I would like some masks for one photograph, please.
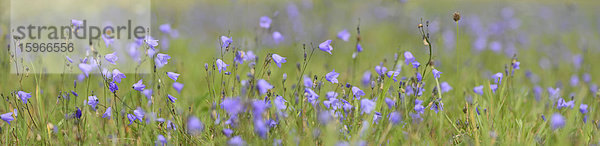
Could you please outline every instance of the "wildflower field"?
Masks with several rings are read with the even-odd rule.
[[[152,0],[149,33],[142,38],[126,40],[113,40],[105,34],[83,46],[72,47],[87,53],[60,56],[62,60],[52,67],[37,66],[20,56],[21,46],[14,43],[22,41],[10,27],[9,0],[1,0],[0,5],[0,44],[3,48],[0,54],[0,144],[5,145],[341,145],[600,145],[600,95],[598,91],[600,82],[600,1],[428,1],[407,0],[343,1],[334,0],[262,1],[209,1],[199,0],[166,1]],[[84,21],[78,18],[66,18],[73,32],[80,30]],[[53,69],[59,69],[59,73],[49,73]]]

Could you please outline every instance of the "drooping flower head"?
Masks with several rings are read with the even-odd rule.
[[[393,111],[395,112],[390,113],[389,118],[389,120],[391,123],[397,125],[395,124],[401,123],[399,122],[403,119],[402,118],[399,112]]]
[[[184,84],[178,82],[174,82],[172,85],[173,88],[179,93],[181,93],[181,91],[184,86]]]
[[[236,52],[235,53],[234,62],[238,64],[242,64],[244,63],[244,59],[245,53],[244,51],[238,51]]]
[[[108,107],[102,117],[102,118],[106,118],[111,119],[112,115],[112,108],[110,107]]]
[[[221,104],[221,107],[231,116],[236,116],[236,115],[244,110],[244,106],[242,102],[239,97],[235,98],[225,98]]]
[[[444,106],[443,102],[439,101],[440,102],[434,102],[436,103],[432,104],[430,110],[434,110],[436,114],[437,113],[439,113],[437,112],[443,110],[443,104]]]
[[[328,100],[323,101],[323,106],[324,104],[327,109],[332,108],[334,109],[332,110],[337,110],[341,105],[339,104],[339,100],[334,97],[333,98],[329,98],[329,93],[336,93],[332,91],[333,92],[328,92]]]
[[[149,104],[151,102],[153,101],[151,101],[153,92],[152,89],[143,89],[145,90],[141,91],[144,96],[145,94],[145,96],[149,101],[148,100]]]
[[[339,94],[333,91],[331,91],[326,93],[326,97],[329,99],[332,98],[336,98],[338,95]]]
[[[170,102],[171,100],[172,103],[176,103],[174,102],[178,99],[173,96],[169,94],[167,96]]]
[[[23,91],[18,91],[17,94],[24,104],[27,104],[28,99],[32,97],[31,94]]]
[[[134,111],[135,119],[141,121],[139,122],[143,122],[144,117],[146,113],[145,112],[141,107],[139,107],[135,110]]]
[[[259,91],[259,92],[261,95],[267,93],[267,91],[273,88],[274,87],[265,80],[263,79],[259,80],[257,83],[257,87]]]
[[[257,57],[256,56],[253,52],[254,51],[247,51],[245,55],[244,56],[244,61],[249,61],[254,62]]]
[[[78,66],[80,70],[84,73],[86,77],[90,75],[89,74],[93,69],[92,65],[87,64],[83,63],[80,63]]]
[[[385,98],[385,102],[390,110],[391,109],[395,106],[395,101],[389,98]]]
[[[277,96],[274,101],[275,107],[279,110],[283,110],[287,108],[286,104],[284,103],[288,102],[281,96]]]
[[[572,74],[570,81],[570,85],[574,87],[578,85],[579,83],[579,78],[575,73],[573,76]]]
[[[193,116],[192,116],[188,118],[187,123],[187,127],[188,133],[196,135],[196,134],[200,134],[204,129],[204,125],[203,124],[197,117]]]
[[[332,83],[338,83],[338,79],[337,78],[339,75],[339,73],[336,73],[335,70],[332,71],[326,74],[326,80],[331,82]]]
[[[267,133],[269,129],[266,124],[262,119],[255,119],[254,122],[254,132],[259,136],[264,139],[267,137]]]
[[[74,114],[77,119],[80,119],[82,115],[81,109],[77,107],[76,106],[76,110]]]
[[[572,62],[576,69],[579,69],[581,66],[584,60],[583,56],[581,55],[583,54],[575,54],[577,55],[573,55]]]
[[[332,41],[333,40],[327,40],[323,42],[324,43],[319,44],[319,49],[323,51],[328,52],[330,54],[332,54],[333,47],[330,45]]]
[[[220,74],[222,71],[226,71],[227,69],[227,67],[228,65],[220,59],[217,59],[216,62],[217,67],[219,71]]]
[[[414,61],[410,64],[412,64],[413,68],[418,69],[416,68],[420,67],[420,63],[418,61]]]
[[[96,106],[99,102],[97,97],[95,96],[90,96],[89,95],[87,104],[91,106],[94,111],[96,110]]]
[[[348,112],[353,109],[354,109],[354,106],[353,106],[347,101],[343,99],[341,99],[341,100],[343,104],[342,106],[344,111],[347,112]]]
[[[78,97],[78,95],[75,91],[71,91],[72,94],[76,97]]]
[[[304,82],[304,86],[308,88],[312,88],[313,86],[313,82],[310,77],[305,76],[303,80]]]
[[[551,118],[551,126],[553,130],[554,130],[564,127],[566,123],[565,118],[559,113],[554,113]]]
[[[281,64],[286,62],[286,58],[281,56],[277,54],[273,54],[272,57],[273,61],[276,63],[279,68],[281,68]]]
[[[440,84],[441,92],[442,93],[444,93],[448,92],[453,89],[447,82],[443,82]]]
[[[275,42],[275,44],[278,44],[284,41],[284,37],[280,32],[276,31],[272,33],[272,37]]]
[[[172,58],[167,54],[159,53],[158,53],[155,59],[155,62],[158,68],[162,68],[164,65],[168,64],[168,60]]]
[[[405,53],[404,51],[404,56],[406,65],[410,65],[408,64],[413,62],[414,60],[415,62],[415,59],[411,52],[407,51]]]
[[[321,110],[318,114],[318,118],[319,122],[323,124],[327,124],[331,119],[332,116],[331,115],[328,111],[324,110],[322,112]]]
[[[417,82],[420,82],[418,83],[422,82],[423,77],[422,76],[420,73],[416,73],[416,76]]]
[[[500,72],[497,73],[492,76],[492,80],[493,78],[495,83],[500,83],[502,80],[503,76],[504,75]]]
[[[158,40],[153,39],[151,36],[149,36],[143,41],[149,46],[150,46],[151,49],[154,49],[157,45],[158,47]]]
[[[355,86],[353,88],[352,86],[352,91],[355,98],[359,98],[360,100],[360,97],[365,95],[365,94],[362,90]]]
[[[432,72],[435,79],[436,77],[436,79],[440,77],[440,74],[443,73],[437,70],[438,69],[433,69]]]
[[[318,101],[319,95],[313,91],[313,90],[309,88],[305,88],[305,93],[308,100],[311,104],[316,105],[317,101]]]
[[[344,40],[345,42],[349,42],[348,41],[351,36],[351,34],[345,29],[343,30],[339,32],[338,31],[337,37],[340,39]]]
[[[131,125],[134,121],[135,123],[136,118],[133,114],[127,114],[127,117],[130,123],[127,125]]]
[[[495,92],[498,88],[498,85],[496,84],[491,84],[490,87],[493,92],[494,94]]]
[[[226,36],[221,36],[221,42],[222,46],[220,47],[225,48],[229,47],[229,46],[232,42],[233,41],[232,38],[230,38]]]
[[[11,115],[14,113],[10,112],[8,113],[7,113],[0,115],[0,119],[1,119],[9,124],[10,124],[10,122],[14,120],[14,117]]]
[[[167,142],[166,138],[162,135],[159,134],[157,137],[157,146],[160,142],[160,146],[161,145],[165,146],[167,143]]]
[[[232,138],[228,141],[228,145],[231,146],[245,146],[246,144],[246,143],[240,136],[236,136]]]
[[[534,96],[536,100],[537,101],[541,100],[542,92],[543,92],[543,88],[539,86],[536,85],[533,89]]]
[[[79,27],[83,26],[84,22],[80,20],[73,19],[72,18],[71,23],[75,28],[79,28]]]
[[[396,78],[399,74],[399,72],[395,71],[388,71],[387,74],[387,76],[393,79],[395,83],[396,81],[397,83],[397,79]]]
[[[121,79],[126,78],[125,74],[121,73],[118,69],[114,69],[112,72],[112,77],[114,82],[121,83]]]
[[[359,42],[356,46],[357,52],[362,52],[363,50],[363,48]]]
[[[146,55],[151,58],[153,58],[156,53],[156,50],[152,48],[151,48],[147,50],[146,51]]]
[[[582,114],[586,114],[588,112],[587,107],[588,109],[588,105],[586,104],[581,104],[580,107],[580,111]]]
[[[108,54],[105,55],[105,59],[110,63],[116,65],[116,60],[117,62],[118,58],[116,54],[116,52],[112,52],[114,53]]]
[[[171,29],[171,25],[167,23],[168,24],[163,24],[159,26],[159,30],[163,33],[167,34],[171,33],[172,27]]]
[[[166,73],[168,77],[175,81],[177,81],[177,80],[180,75],[180,74],[172,72],[168,72]]]
[[[361,113],[365,113],[370,114],[375,108],[376,103],[373,101],[369,99],[364,98],[364,99],[361,100]]]
[[[425,107],[421,104],[424,102],[418,99],[415,99],[415,103],[414,110],[419,114],[423,114],[424,112]]]
[[[140,79],[137,83],[133,84],[133,87],[132,88],[138,91],[143,91],[146,86],[142,83],[142,79]]]
[[[261,100],[254,100],[256,101],[252,102],[253,112],[254,118],[257,119],[261,119],[262,117],[262,113],[264,113],[264,111],[268,109],[269,106],[265,101]]]
[[[376,65],[375,70],[380,76],[386,73],[387,72],[387,68],[383,66],[383,63],[379,63],[381,64],[377,66]]]
[[[591,81],[591,75],[588,73],[584,73],[582,76],[582,80],[587,83],[590,83]]]
[[[473,91],[478,94],[481,95],[483,95],[483,86],[481,85],[482,86],[477,86],[473,88]]]
[[[519,69],[520,69],[520,62],[514,62],[512,65],[512,66],[514,70]]]
[[[361,82],[364,86],[368,85],[370,83],[371,79],[371,72],[369,71],[365,71],[363,74],[363,76]]]
[[[550,99],[553,100],[557,99],[560,95],[560,88],[554,88],[556,89],[549,87],[547,89]]]
[[[378,124],[380,119],[381,119],[382,115],[380,112],[375,112],[375,114],[373,116],[373,122],[376,124]]]
[[[69,63],[73,63],[73,61],[69,56],[65,56],[67,60]]]
[[[558,99],[557,104],[556,102],[557,109],[561,109],[567,107],[571,108],[571,110],[574,106],[574,102],[573,100],[566,102],[563,98],[559,98],[561,99]]]
[[[272,21],[272,19],[267,16],[262,16],[260,19],[259,23],[260,27],[268,29],[268,27],[269,29]]]
[[[222,132],[225,136],[230,137],[231,137],[231,134],[233,134],[233,130],[229,129],[223,129]]]

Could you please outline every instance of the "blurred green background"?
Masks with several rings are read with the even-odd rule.
[[[375,74],[373,68],[381,63],[392,69],[396,52],[403,61],[402,52],[411,51],[420,63],[427,62],[428,52],[417,29],[419,23],[429,22],[429,29],[432,40],[434,65],[443,72],[441,80],[450,83],[454,90],[444,94],[446,117],[429,112],[421,124],[393,127],[390,145],[408,144],[422,145],[472,144],[476,141],[486,145],[499,144],[504,145],[533,144],[554,145],[591,145],[599,142],[597,124],[600,101],[593,89],[594,85],[600,83],[600,68],[596,64],[600,59],[600,2],[591,0],[585,1],[535,1],[531,0],[519,1],[428,0],[372,1],[353,0],[347,1],[328,0],[318,1],[261,1],[195,1],[191,0],[165,1],[152,0],[152,27],[156,29],[163,24],[169,24],[180,33],[178,38],[172,38],[158,31],[153,31],[153,37],[162,41],[168,39],[170,43],[159,45],[160,52],[169,54],[172,58],[167,66],[158,70],[162,76],[167,71],[182,73],[180,82],[186,85],[180,95],[170,87],[171,80],[163,80],[168,87],[162,91],[177,95],[176,108],[181,115],[197,115],[207,126],[205,133],[192,142],[184,136],[173,134],[173,144],[222,145],[229,139],[218,133],[219,127],[211,124],[211,101],[204,63],[212,64],[220,56],[219,36],[231,36],[239,49],[254,51],[259,57],[258,65],[262,65],[266,54],[276,53],[287,58],[287,62],[280,69],[272,64],[267,68],[271,73],[269,79],[279,94],[284,95],[288,101],[293,101],[293,91],[282,92],[280,81],[285,72],[288,76],[288,89],[298,79],[299,73],[296,69],[296,63],[302,63],[305,44],[308,49],[328,39],[333,39],[333,55],[316,50],[305,74],[322,76],[333,69],[340,73],[340,84],[360,85],[360,79],[365,71]],[[63,116],[74,110],[74,106],[87,107],[83,98],[77,98],[64,106],[65,110],[55,104],[60,93],[75,90],[84,98],[92,92],[96,93],[103,102],[109,99],[99,76],[90,77],[89,81],[78,82],[79,88],[73,89],[73,83],[77,75],[43,74],[27,74],[21,77],[8,72],[10,63],[8,51],[0,51],[0,71],[0,90],[4,99],[10,99],[11,92],[23,90],[34,94],[32,113],[42,125],[64,123]],[[119,133],[116,137],[123,138],[118,144],[154,144],[157,132],[150,127],[118,127],[104,119],[97,120],[104,110],[83,110],[88,119],[79,129],[60,124],[62,134],[53,137],[43,128],[17,129],[19,139],[26,144],[78,144],[78,135],[69,134],[82,128],[87,139],[84,144],[108,144],[107,135]],[[533,91],[534,86],[560,88],[564,99],[574,99],[577,106],[584,102],[591,107],[587,124],[581,122],[582,117],[577,108],[561,112],[568,120],[567,126],[560,131],[552,131],[540,116],[549,117],[556,112],[545,91],[542,100],[536,102]],[[510,87],[505,87],[501,94],[486,93],[482,96],[473,93],[473,87],[489,84],[491,74],[503,71],[516,53],[522,69],[516,71]],[[473,105],[465,107],[472,99],[478,107],[494,109],[497,105],[504,110],[478,118],[482,124],[478,132],[466,131],[462,134],[457,132],[448,121],[464,121],[467,115],[463,113],[463,109],[474,110]],[[125,102],[144,107],[146,99],[139,93],[128,87],[147,74],[128,74],[119,91]],[[7,47],[10,15],[8,0],[0,0],[0,31],[3,50]],[[273,131],[268,135],[284,139],[284,143],[293,144],[294,136],[287,136],[293,127],[289,123]],[[254,135],[251,129],[239,132],[250,145],[269,145],[272,139],[263,140]],[[364,51],[359,54],[354,65],[352,57],[354,53],[357,33],[356,29],[360,24],[361,42]],[[591,82],[569,86],[572,76],[579,77],[586,73],[592,75]],[[319,145],[312,141],[328,140],[300,134],[300,145]],[[258,27],[260,16],[269,16],[273,21],[269,30]],[[346,42],[336,37],[337,33],[346,29],[352,34],[350,41]],[[281,43],[275,44],[270,33],[275,31],[281,32],[286,39]],[[244,75],[251,70],[244,63],[237,72],[242,80],[249,79]],[[10,112],[14,105],[0,102],[0,113]],[[410,77],[413,72],[409,66],[402,66],[401,77]],[[452,19],[452,13],[459,11],[462,19],[456,24]],[[430,94],[435,82],[428,80],[425,95]],[[326,91],[335,90],[336,86],[331,85],[321,88],[322,97]],[[229,65],[233,61],[231,52],[222,57]],[[166,107],[167,102],[154,103],[154,107]],[[368,86],[360,86],[365,92],[372,93]],[[169,113],[151,108],[160,115]],[[2,132],[1,137],[13,137]],[[39,137],[39,141],[24,142]],[[578,56],[584,61],[576,64]],[[24,121],[19,128],[28,127]],[[474,135],[482,135],[479,140]],[[289,121],[298,120],[290,117]],[[7,123],[2,123],[3,130]]]

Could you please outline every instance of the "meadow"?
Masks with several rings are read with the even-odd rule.
[[[87,48],[91,53],[82,57],[65,56],[64,64],[60,64],[66,73],[43,73],[44,69],[25,64],[7,48],[11,46],[7,12],[0,12],[0,46],[6,47],[0,54],[0,144],[7,145],[341,145],[600,145],[600,93],[597,85],[600,81],[600,68],[596,63],[600,61],[600,13],[597,9],[600,3],[592,1],[511,1],[503,2],[457,1],[336,1],[200,1],[185,0],[176,2],[152,1],[152,37],[129,42],[142,51],[128,54],[111,54],[117,49],[107,40],[97,39]],[[112,64],[129,57],[134,58],[134,53],[142,56],[140,62],[150,62],[151,73],[122,73]],[[18,73],[9,72],[12,65],[19,69]]]

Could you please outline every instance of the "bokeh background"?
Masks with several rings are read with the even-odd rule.
[[[571,131],[545,137],[530,133],[540,128],[542,124],[541,115],[552,116],[551,105],[543,100],[535,102],[534,87],[560,87],[563,97],[577,100],[577,104],[588,103],[591,109],[598,109],[597,85],[600,81],[600,69],[597,65],[600,55],[600,1],[588,0],[557,0],[487,1],[465,0],[348,0],[304,0],[296,1],[256,0],[227,0],[223,1],[203,0],[188,0],[164,1],[152,0],[152,26],[156,31],[162,24],[169,24],[176,31],[176,35],[153,31],[152,37],[160,40],[159,51],[168,53],[172,58],[165,70],[175,71],[182,74],[182,82],[185,86],[177,103],[177,108],[184,113],[188,108],[203,121],[210,121],[209,113],[211,107],[208,86],[205,82],[205,63],[212,63],[221,56],[219,36],[231,36],[235,46],[243,50],[251,50],[258,54],[276,53],[287,58],[287,63],[279,69],[271,69],[272,80],[281,80],[283,72],[288,74],[288,80],[297,80],[296,63],[302,62],[305,44],[307,50],[328,39],[333,40],[333,56],[318,50],[313,57],[308,75],[323,75],[333,69],[341,73],[339,80],[358,85],[365,70],[375,74],[373,68],[381,63],[391,67],[397,55],[405,51],[411,51],[420,62],[425,62],[429,53],[417,28],[418,23],[427,24],[432,40],[434,65],[443,72],[444,79],[455,88],[444,96],[445,110],[453,120],[463,118],[463,104],[472,101],[475,96],[472,91],[473,87],[488,83],[492,74],[503,71],[515,55],[521,63],[521,68],[515,75],[509,106],[496,120],[501,121],[494,130],[483,133],[489,137],[499,136],[502,144],[532,144],[546,139],[567,144],[583,145],[596,141],[598,134],[593,125],[580,126],[580,116],[576,109],[569,113],[571,118],[567,128]],[[45,98],[40,98],[36,104],[42,105],[34,113],[43,114],[44,110],[51,111],[55,98],[61,91],[55,89],[70,88],[73,81],[80,83],[75,75],[64,76],[53,74],[21,80],[7,71],[0,71],[0,92],[7,93],[15,91],[18,82],[25,90],[34,91],[38,89]],[[442,124],[444,128],[418,132],[419,125],[405,131],[397,130],[392,135],[406,135],[412,144],[452,144],[453,136],[433,136],[427,132],[450,133],[454,130],[444,119],[427,121],[423,125]],[[0,0],[0,34],[2,50],[7,46],[10,15],[8,0]],[[364,49],[357,58],[358,66],[352,62],[358,27],[360,28],[361,45]],[[0,70],[9,70],[9,53],[0,50]],[[271,27],[267,29],[259,27],[259,18],[266,15],[272,19]],[[337,33],[345,29],[351,33],[351,39],[347,42],[337,38]],[[579,80],[586,73],[593,77],[585,83],[572,85],[574,75]],[[280,32],[285,39],[279,43],[274,42],[272,35],[275,31]],[[228,138],[218,137],[210,144],[223,144]],[[460,12],[461,18],[457,24],[452,18],[453,12]],[[588,116],[592,124],[600,118],[596,113]],[[250,143],[265,145],[259,139],[244,139]],[[142,135],[140,139],[154,141],[154,135]],[[142,99],[128,98],[126,102],[141,103]],[[9,105],[0,104],[0,112],[8,111]],[[48,117],[60,117],[65,113],[55,112]],[[92,83],[91,87],[102,88],[102,83]],[[460,142],[472,142],[472,138],[461,138]],[[409,76],[411,72],[404,69],[401,76]],[[490,104],[488,100],[480,98],[482,105]],[[132,83],[138,80],[127,78],[123,82]],[[90,137],[102,137],[108,133],[101,133]],[[57,123],[58,119],[46,118],[50,122]],[[121,93],[131,93],[126,86]],[[433,88],[433,84],[427,84],[428,90]],[[239,71],[243,73],[250,70],[246,68]],[[324,87],[323,92],[334,87]],[[441,143],[426,143],[434,140]],[[65,138],[66,142],[76,140]],[[242,73],[241,80],[247,79]],[[169,88],[168,92],[176,92]],[[141,96],[134,93],[133,97]],[[24,134],[28,137],[36,136]]]

